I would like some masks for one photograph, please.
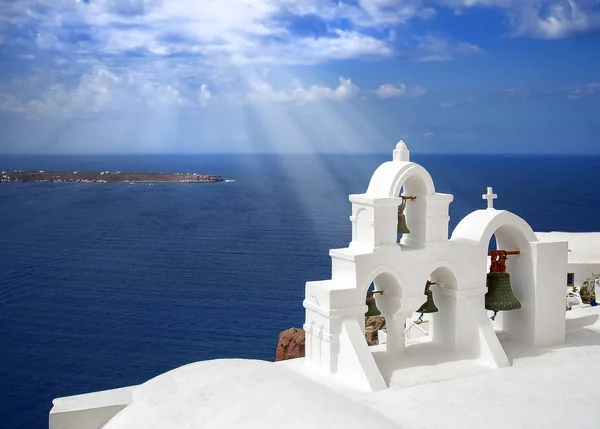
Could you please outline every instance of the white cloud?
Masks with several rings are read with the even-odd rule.
[[[201,107],[206,107],[206,106],[211,99],[212,95],[206,84],[202,84],[200,88],[199,100]]]
[[[159,111],[166,112],[181,108],[186,109],[204,108],[215,102],[219,105],[238,105],[242,103],[286,103],[300,105],[318,102],[344,102],[376,96],[380,99],[403,97],[418,97],[427,93],[427,89],[418,85],[411,87],[404,85],[382,84],[377,89],[363,91],[349,78],[339,76],[337,85],[329,86],[319,83],[307,84],[295,77],[288,86],[274,85],[268,80],[269,74],[268,69],[264,69],[261,74],[250,74],[245,81],[239,82],[226,90],[218,92],[216,98],[206,82],[198,85],[196,90],[151,79],[152,74],[147,75],[132,71],[113,70],[101,65],[96,65],[86,72],[72,85],[56,80],[43,80],[38,77],[17,79],[13,80],[10,85],[0,85],[0,111],[22,112],[36,116],[77,116],[84,117],[97,114],[107,114],[131,111]]]
[[[5,21],[4,27],[0,18],[0,38],[5,25],[11,25],[15,28],[33,27],[38,31],[33,41],[36,49],[77,55],[94,54],[117,56],[133,53],[157,58],[187,55],[206,65],[221,66],[261,63],[296,64],[316,64],[334,60],[370,57],[387,57],[397,54],[409,58],[424,56],[450,58],[456,54],[471,53],[462,44],[451,43],[436,48],[448,48],[451,52],[430,51],[425,40],[417,45],[397,43],[393,26],[418,18],[423,19],[436,15],[428,0],[361,0],[354,4],[324,0],[221,0],[217,1],[165,0],[97,0],[89,2],[66,0],[29,0],[21,2],[0,2],[0,15]],[[318,36],[297,34],[282,16],[291,14],[298,18],[310,15],[322,21],[323,31]],[[374,36],[371,30],[387,31],[386,35]],[[340,21],[352,23],[342,27]]]
[[[386,57],[392,55],[394,51],[385,41],[354,31],[349,31],[335,30],[337,37],[333,38],[302,39],[294,48],[297,52],[289,52],[290,56],[294,55],[299,59],[310,60],[311,57],[315,61],[338,60],[365,57]]]
[[[600,11],[589,9],[585,6],[586,1],[578,3],[572,0],[562,2],[554,2],[548,6],[548,11],[544,14],[536,16],[535,11],[529,10],[522,13],[517,25],[516,33],[520,35],[530,35],[536,37],[551,39],[563,38],[575,34],[584,33],[591,30],[600,28]]]
[[[114,87],[120,85],[123,80],[103,67],[99,67],[92,70],[91,74],[84,74],[79,81],[77,86],[72,88],[68,88],[61,84],[56,84],[49,86],[47,90],[39,99],[35,99],[27,102],[27,106],[36,113],[42,115],[60,114],[69,115],[82,115],[90,113],[98,113],[106,110],[118,94],[115,94]]]
[[[404,83],[397,87],[391,84],[384,84],[379,87],[376,91],[377,96],[382,99],[402,97],[406,95],[406,87]]]
[[[574,85],[563,88],[562,87],[559,91],[566,94],[567,99],[572,100],[576,100],[600,94],[600,82],[591,82],[587,83],[578,85]]]
[[[451,40],[428,34],[423,36],[416,36],[412,38],[418,42],[412,55],[419,61],[446,61],[453,60],[456,55],[473,55],[483,53],[482,49],[470,43],[460,42],[455,42]]]
[[[130,58],[130,53],[155,59],[168,58],[175,64],[179,61],[172,56],[188,55],[206,68],[238,66],[257,63],[300,64],[316,64],[337,60],[375,57],[386,58],[395,56],[426,61],[453,60],[456,56],[481,53],[481,49],[471,43],[451,40],[445,37],[417,34],[412,29],[412,20],[435,19],[436,8],[447,6],[461,12],[474,7],[496,8],[506,13],[513,35],[547,38],[559,38],[600,28],[599,0],[357,0],[353,2],[334,2],[326,0],[98,0],[88,2],[69,0],[26,0],[0,3],[0,44],[10,43],[14,39],[8,29],[34,28],[37,33],[27,48],[69,55],[88,55]],[[283,16],[290,15],[299,18],[309,16],[322,20],[323,32],[315,37],[295,33]],[[399,41],[397,27],[400,23],[405,31]],[[37,52],[23,52],[22,55],[33,55]],[[374,36],[372,29],[382,34]],[[351,23],[342,27],[340,22]]]
[[[423,1],[413,0],[358,0],[358,4],[361,6],[361,10],[349,15],[355,17],[354,22],[360,24],[374,26],[386,25],[406,22],[411,19],[417,17],[425,19],[433,17],[436,13],[435,9],[426,6]]]
[[[379,87],[375,92],[378,98],[383,99],[397,98],[406,97],[419,97],[424,95],[427,93],[427,89],[417,86],[413,88],[409,88],[403,83],[397,86],[392,84],[384,84]]]
[[[297,79],[293,81],[291,87],[286,89],[275,89],[267,81],[260,77],[256,76],[252,76],[249,80],[250,92],[245,99],[251,102],[288,102],[303,103],[323,101],[346,101],[356,97],[360,91],[359,87],[352,83],[351,79],[340,77],[338,87],[332,88],[315,84],[307,87]]]
[[[0,92],[0,111],[23,112],[25,111],[25,107],[21,101],[13,95]]]
[[[76,2],[65,0],[31,0],[27,2],[0,3],[0,15],[15,26],[34,24],[38,32],[35,38],[36,46],[41,49],[64,52],[84,52],[88,50],[109,55],[116,55],[132,52],[140,52],[158,57],[183,54],[192,55],[205,62],[235,64],[262,62],[274,62],[287,64],[308,63],[372,56],[389,55],[393,50],[386,41],[378,39],[361,31],[381,24],[380,20],[365,22],[356,30],[344,30],[332,24],[330,34],[322,34],[318,37],[304,37],[290,31],[287,22],[279,17],[287,11],[301,15],[311,13],[325,20],[338,20],[344,18],[360,20],[369,14],[360,7],[344,5],[334,6],[327,0],[230,0],[208,1],[173,0],[98,0],[90,2]],[[86,39],[66,41],[63,37],[69,27],[80,28],[90,34]],[[411,17],[414,9],[397,6],[394,10],[403,10],[406,17]]]
[[[380,99],[385,99],[405,97],[419,97],[427,94],[427,89],[420,86],[409,87],[404,84],[382,84],[377,89],[363,91],[348,78],[340,77],[338,87],[331,87],[315,84],[307,86],[298,79],[294,79],[288,88],[275,88],[266,80],[266,76],[263,72],[263,76],[253,75],[248,79],[249,92],[245,99],[250,102],[281,102],[302,104],[314,102],[329,101],[335,101],[342,102],[357,99],[365,99],[370,96],[374,96]]]
[[[30,115],[43,116],[85,116],[131,110],[137,110],[141,108],[152,110],[167,110],[179,107],[193,107],[195,104],[184,97],[177,88],[170,85],[152,81],[144,76],[131,73],[119,75],[102,66],[97,66],[92,68],[90,72],[83,74],[75,84],[70,86],[62,83],[43,84],[41,91],[39,79],[24,80],[13,83],[21,94],[30,93],[31,97],[27,98],[23,95],[19,98],[2,90],[3,96],[0,100],[0,110],[16,112],[25,112]]]
[[[487,7],[501,9],[507,14],[511,28],[511,34],[517,36],[527,36],[546,39],[557,39],[600,29],[600,3],[596,0],[438,0],[436,3],[458,8]]]
[[[431,138],[435,136],[435,132],[427,132],[424,134],[424,138]]]

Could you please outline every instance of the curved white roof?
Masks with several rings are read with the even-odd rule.
[[[393,359],[380,359],[382,351],[377,352],[378,365],[382,365],[390,380],[390,388],[379,392],[357,391],[339,386],[335,387],[321,374],[302,372],[305,364],[301,358],[275,363],[261,361],[231,360],[208,361],[191,364],[164,374],[134,389],[133,402],[106,424],[102,429],[259,429],[275,428],[296,429],[347,428],[351,429],[380,428],[434,428],[455,429],[472,428],[503,429],[515,427],[545,428],[574,427],[585,429],[597,429],[597,421],[587,413],[571,413],[569,403],[592,410],[597,406],[598,381],[590,373],[600,359],[600,321],[583,329],[589,317],[597,320],[600,306],[567,311],[567,326],[571,332],[567,334],[566,344],[548,348],[541,348],[535,353],[521,343],[505,340],[504,345],[514,365],[509,368],[493,369],[461,354],[452,355],[454,360],[442,362],[433,347],[426,358],[420,353],[411,353],[411,347],[407,349],[400,369]],[[91,414],[78,414],[83,422]],[[80,428],[85,425],[51,426]],[[90,413],[100,409],[94,406]],[[101,404],[111,403],[102,399]],[[72,411],[81,411],[79,406]]]
[[[356,402],[300,375],[283,365],[264,361],[232,359],[199,362],[184,366],[154,378],[135,389],[132,403],[106,424],[103,429],[206,429],[210,428],[231,429],[299,428],[360,429],[375,427],[382,429],[400,428],[380,413],[365,405]]]
[[[478,242],[483,242],[487,245],[492,235],[500,228],[506,229],[508,227],[520,231],[525,239],[531,242],[538,241],[536,235],[527,222],[515,214],[504,210],[487,209],[473,211],[462,219],[453,231],[451,239],[456,240],[468,240]]]
[[[377,198],[398,196],[402,185],[414,188],[406,192],[430,195],[435,193],[435,187],[431,177],[425,168],[418,164],[412,162],[400,161],[389,161],[380,165],[373,174],[369,183],[366,195]]]

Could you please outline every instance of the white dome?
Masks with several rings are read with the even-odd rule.
[[[184,366],[159,376],[141,385],[134,391],[132,403],[107,423],[104,429],[189,429],[228,428],[258,429],[284,427],[290,429],[294,428],[363,429],[370,427],[387,429],[398,427],[373,409],[306,378],[283,365],[264,361],[234,359],[199,362]]]

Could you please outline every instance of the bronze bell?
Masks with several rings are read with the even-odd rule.
[[[429,286],[426,286],[424,294],[427,296],[426,302],[417,310],[417,313],[422,313],[420,314],[429,313],[434,313],[439,311],[433,300],[433,293],[430,289]]]
[[[516,310],[521,308],[521,304],[512,291],[510,281],[510,274],[505,272],[489,272],[487,276],[486,286],[488,287],[488,291],[485,296],[485,308],[494,312]]]
[[[399,207],[398,214],[397,233],[400,234],[406,234],[410,233],[410,231],[407,226],[406,222],[406,218],[401,207]]]
[[[366,317],[377,316],[381,315],[381,313],[377,307],[376,304],[375,298],[371,296],[366,298],[366,303],[368,307],[368,309],[366,313],[365,314]]]

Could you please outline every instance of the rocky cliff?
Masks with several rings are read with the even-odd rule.
[[[305,356],[305,331],[301,328],[290,328],[280,333],[276,353],[276,357],[275,361],[279,361],[297,358]],[[385,330],[385,318],[382,316],[372,316],[370,317],[365,317],[365,338],[369,346],[378,344],[378,330]]]

